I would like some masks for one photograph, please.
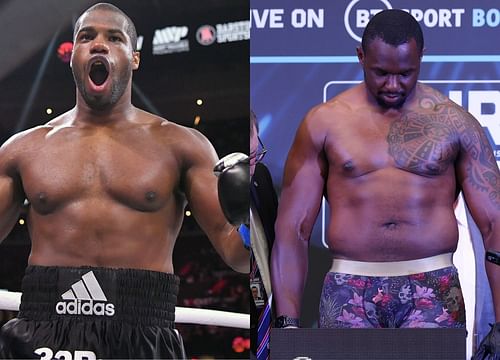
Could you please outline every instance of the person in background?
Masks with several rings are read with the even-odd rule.
[[[269,338],[271,322],[271,297],[272,293],[269,262],[275,234],[274,228],[277,212],[277,206],[278,202],[270,173],[266,166],[262,163],[266,150],[259,136],[259,129],[256,116],[252,110],[250,116],[250,173],[251,177],[250,188],[251,214],[250,218],[251,228],[251,261],[250,286],[258,291],[260,297],[251,303],[251,354],[260,360],[269,358]]]

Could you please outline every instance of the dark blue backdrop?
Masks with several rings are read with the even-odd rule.
[[[370,16],[382,9],[393,7],[409,10],[421,24],[425,40],[425,53],[421,70],[420,80],[438,89],[472,113],[482,124],[500,164],[500,4],[498,0],[423,0],[419,1],[403,0],[276,0],[272,1],[252,0],[250,12],[251,22],[251,105],[260,120],[260,135],[269,151],[264,162],[270,169],[278,191],[281,185],[284,162],[300,121],[311,107],[335,95],[362,80],[363,76],[355,54],[364,27]],[[492,317],[491,308],[479,301],[476,314],[483,325]],[[479,261],[478,293],[489,300],[489,289],[484,280],[484,272]],[[312,235],[312,244],[322,248],[321,220],[319,220]],[[481,248],[480,240],[473,228],[474,243]],[[480,333],[488,330],[487,325]]]

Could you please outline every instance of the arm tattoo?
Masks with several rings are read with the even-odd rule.
[[[500,210],[500,177],[496,161],[489,143],[481,126],[469,115],[466,119],[470,124],[467,131],[460,134],[462,143],[467,152],[476,161],[469,163],[466,169],[467,173],[467,181],[475,188],[482,192],[487,192],[489,199],[496,208]]]

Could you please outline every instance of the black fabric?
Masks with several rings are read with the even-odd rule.
[[[269,171],[265,165],[257,162],[254,174],[251,180],[250,193],[251,191],[251,204],[256,208],[262,223],[268,243],[269,253],[269,257],[274,242],[275,234],[274,226],[277,215],[278,200],[274,188],[271,176]],[[254,357],[257,350],[257,330],[260,313],[255,304],[254,301],[250,301],[251,329],[250,328],[251,346],[251,352]]]
[[[133,358],[138,359],[150,358],[159,359],[184,359],[185,354],[181,337],[174,328],[175,304],[177,296],[179,281],[178,277],[172,274],[132,269],[114,269],[83,267],[78,268],[29,266],[26,271],[22,286],[23,293],[18,318],[12,320],[3,326],[0,332],[0,359],[50,359],[54,358],[75,359]]]
[[[472,359],[475,360],[500,360],[500,322],[495,324],[490,324],[491,328],[490,332],[487,335],[482,341]]]
[[[251,202],[256,208],[258,212],[265,231],[268,242],[269,248],[271,250],[274,242],[275,234],[274,226],[277,216],[278,199],[273,184],[271,174],[265,165],[261,163],[256,163],[255,171],[251,183]]]

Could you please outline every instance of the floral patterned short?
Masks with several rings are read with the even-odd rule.
[[[465,308],[462,293],[459,282],[457,269],[453,266],[432,271],[403,276],[373,277],[331,272],[326,273],[320,304],[320,314],[319,327],[325,328],[465,328]]]

